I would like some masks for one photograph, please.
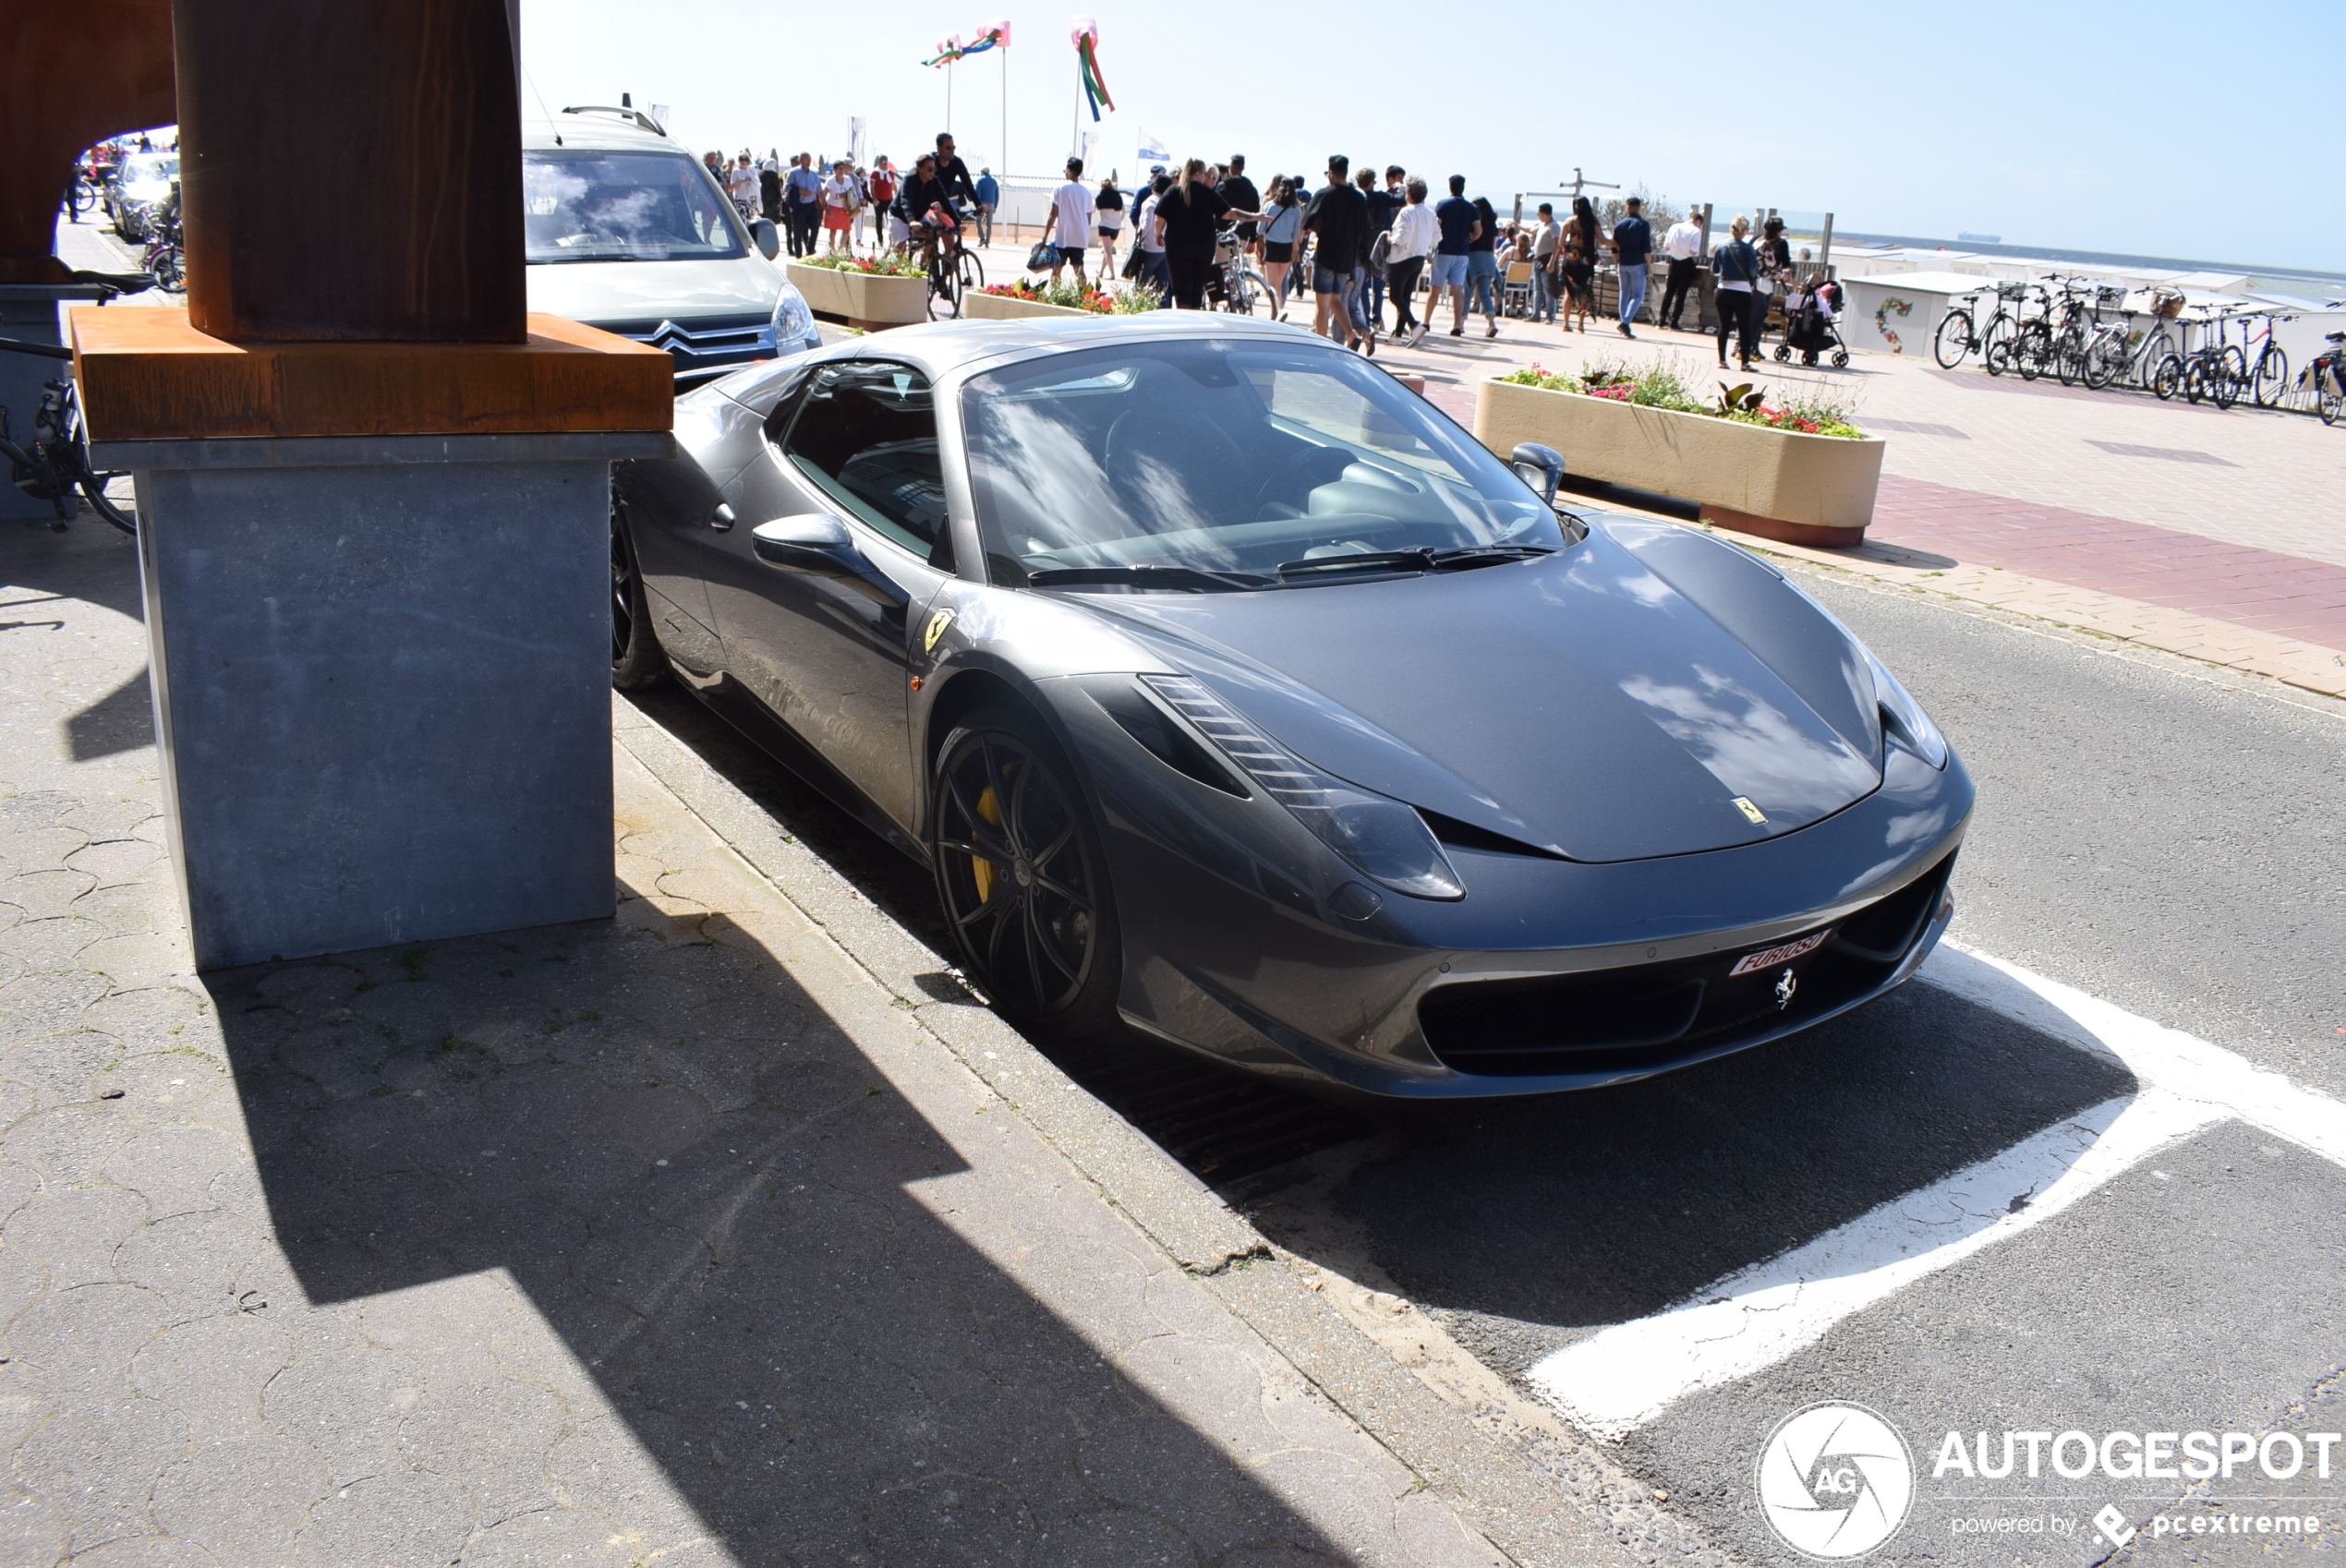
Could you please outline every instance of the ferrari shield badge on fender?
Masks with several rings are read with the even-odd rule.
[[[954,611],[949,609],[937,610],[928,618],[924,630],[923,638],[924,653],[931,653],[954,618]]]
[[[1754,825],[1765,826],[1768,820],[1760,808],[1750,800],[1741,797],[1735,797],[1732,802]]]

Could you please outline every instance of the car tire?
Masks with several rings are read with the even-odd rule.
[[[957,723],[938,749],[932,779],[929,840],[940,906],[964,972],[1003,1017],[1032,1036],[1062,1043],[1094,1037],[1115,1029],[1122,967],[1119,927],[1103,844],[1080,784],[1040,718],[1023,705],[1004,699],[982,706]]]
[[[660,682],[667,674],[666,658],[650,619],[642,577],[616,493],[611,503],[611,529],[612,641],[611,682],[620,691],[644,690]]]

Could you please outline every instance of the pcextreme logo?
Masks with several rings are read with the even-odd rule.
[[[1844,1403],[1821,1403],[1797,1412],[1776,1426],[1761,1450],[1757,1471],[1758,1493],[1770,1526],[1787,1545],[1807,1556],[1831,1561],[1861,1557],[1891,1539],[1904,1524],[1913,1497],[1915,1478],[1912,1458],[1903,1438],[1880,1415],[1862,1406]]]

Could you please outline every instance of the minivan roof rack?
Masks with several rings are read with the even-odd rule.
[[[564,107],[561,112],[566,115],[595,113],[610,114],[630,120],[641,128],[661,137],[666,135],[664,128],[646,114],[631,107],[610,105],[577,105]]]

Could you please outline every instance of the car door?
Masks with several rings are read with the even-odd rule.
[[[907,737],[910,665],[921,611],[953,569],[932,385],[918,369],[888,361],[856,360],[824,365],[793,405],[786,404],[768,426],[768,452],[744,470],[731,488],[740,525],[720,537],[709,582],[711,607],[732,675],[897,823],[913,825],[915,795]],[[892,595],[876,597],[867,586],[767,566],[754,553],[752,533],[758,523],[813,513],[839,516]]]

